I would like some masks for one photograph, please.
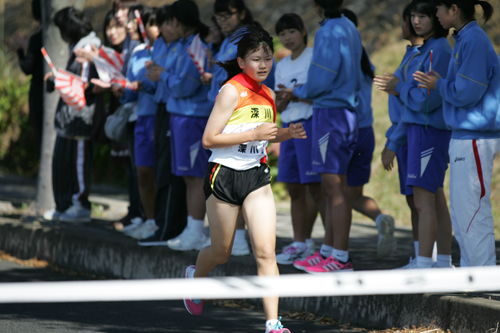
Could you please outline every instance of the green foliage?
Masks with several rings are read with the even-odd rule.
[[[36,143],[33,134],[30,130],[31,127],[29,118],[28,101],[28,96],[30,80],[22,73],[16,63],[17,61],[14,53],[8,53],[0,48],[0,154],[1,168],[8,171],[31,176],[35,175],[38,167]]]

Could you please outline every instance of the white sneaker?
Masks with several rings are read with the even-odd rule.
[[[377,252],[379,257],[385,257],[389,256],[396,250],[397,242],[394,236],[394,232],[395,226],[394,219],[389,215],[381,214],[376,218],[378,233]]]
[[[316,253],[315,248],[314,240],[312,239],[306,239],[306,243],[307,249],[305,253],[308,255],[306,256],[312,256]],[[288,245],[282,248],[282,252],[286,252],[286,250],[294,245],[294,242],[293,242]]]
[[[84,208],[79,201],[75,200],[74,200],[72,206],[68,208],[65,212],[60,215],[59,220],[63,222],[90,222],[91,220],[91,213],[90,209]]]
[[[123,227],[123,232],[126,236],[130,236],[133,231],[143,224],[143,221],[141,217],[136,217],[130,220],[132,224],[126,225],[128,226]]]
[[[415,258],[410,257],[409,262],[407,265],[401,267],[395,268],[396,270],[403,269],[416,269],[417,267],[417,259]]]
[[[175,238],[168,241],[167,245],[171,250],[181,251],[200,250],[205,242],[207,237],[203,234],[199,235],[195,235],[187,226],[180,235]]]
[[[154,220],[147,220],[147,221],[143,223],[136,228],[130,233],[130,237],[140,240],[148,238],[152,236],[159,229],[156,225]]]
[[[303,250],[293,245],[294,244],[293,242],[291,247],[290,245],[283,253],[277,255],[276,258],[278,264],[285,265],[290,265],[294,263],[295,261],[302,260],[306,259],[308,256],[308,249]]]
[[[234,256],[243,256],[248,255],[250,254],[250,250],[248,244],[246,240],[237,242],[236,243],[236,239],[233,244],[231,255]]]
[[[431,268],[451,268],[455,269],[457,268],[453,265],[452,265],[448,267],[441,267],[437,266],[437,262],[433,262]]]
[[[63,213],[54,209],[50,209],[52,210],[45,211],[43,214],[43,218],[48,221],[59,221],[60,215]]]

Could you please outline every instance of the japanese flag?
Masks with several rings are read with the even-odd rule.
[[[197,34],[192,41],[190,46],[187,51],[191,58],[201,75],[205,73],[204,70],[205,61],[206,57],[206,49],[204,46],[202,42],[199,34]]]
[[[129,82],[126,78],[121,72],[124,62],[121,54],[110,48],[102,46],[99,51],[99,57],[92,57],[93,60],[100,79],[105,82],[108,83],[119,85],[126,88],[132,89]]]
[[[84,83],[80,77],[63,69],[59,69],[55,77],[55,87],[61,96],[61,97],[66,104],[80,111],[85,107],[86,103],[85,94]]]

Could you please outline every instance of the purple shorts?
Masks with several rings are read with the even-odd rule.
[[[375,147],[375,139],[373,129],[371,126],[367,128],[360,128],[358,134],[358,140],[351,160],[348,167],[347,176],[347,180],[348,186],[354,187],[361,186],[369,182],[371,171],[371,164]]]
[[[149,167],[154,168],[155,164],[155,152],[154,137],[155,119],[155,115],[151,116],[138,116],[135,126],[134,133],[135,165],[138,167]]]
[[[436,194],[437,189],[443,186],[446,171],[448,167],[448,152],[451,135],[450,131],[438,129],[428,126],[426,130],[424,125],[408,124],[408,164],[406,182],[406,186],[417,186],[428,190]]]
[[[355,111],[351,111],[347,109],[319,108],[313,108],[313,138],[312,157],[313,171],[320,173],[324,173],[342,175],[346,175],[348,170],[350,160],[356,147],[358,132],[357,115]]]
[[[280,152],[278,164],[278,171],[277,180],[281,182],[306,184],[311,183],[321,182],[321,176],[312,170],[311,156],[312,140],[312,131],[313,123],[312,118],[295,121],[302,123],[307,135],[307,139],[292,139],[282,142],[280,146]],[[286,128],[290,127],[288,123],[283,122],[281,127]]]
[[[406,181],[408,157],[408,145],[406,144],[401,146],[398,151],[396,156],[398,165],[398,171],[400,183],[400,191],[402,195],[408,196],[413,195],[413,186],[406,186]]]
[[[209,118],[184,116],[176,114],[171,114],[170,123],[172,157],[172,173],[177,176],[189,176],[193,177],[204,178],[210,154],[210,151],[204,149],[202,145],[202,138],[208,119]]]

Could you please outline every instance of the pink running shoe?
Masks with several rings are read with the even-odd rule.
[[[300,270],[306,270],[306,268],[311,267],[319,263],[324,260],[323,256],[320,253],[320,251],[317,251],[314,255],[310,256],[303,260],[298,260],[293,263],[294,267]]]
[[[188,312],[193,315],[197,316],[201,315],[203,308],[203,301],[199,299],[184,299],[184,304]],[[193,265],[186,267],[185,274],[185,278],[190,279],[194,278],[193,277],[194,272],[196,268],[194,265]]]
[[[329,257],[314,266],[306,268],[305,271],[308,273],[313,274],[330,273],[334,273],[342,271],[353,271],[353,263],[349,260],[345,263],[341,262],[331,255]]]
[[[288,329],[283,327],[283,326],[281,323],[281,316],[280,318],[279,316],[278,321],[274,326],[268,326],[266,329],[265,333],[290,333],[292,332]]]

